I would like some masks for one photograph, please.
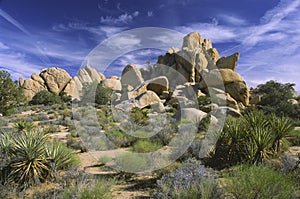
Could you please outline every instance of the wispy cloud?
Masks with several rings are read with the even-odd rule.
[[[101,17],[100,22],[103,24],[110,25],[114,24],[115,25],[119,25],[128,24],[132,22],[134,18],[138,17],[139,13],[140,12],[136,11],[131,14],[127,13],[126,12],[116,17],[112,16],[107,16],[103,17],[103,16]]]

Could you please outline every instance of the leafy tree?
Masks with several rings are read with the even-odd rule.
[[[113,89],[106,87],[101,84],[93,82],[94,83],[87,83],[83,85],[82,94],[82,98],[81,102],[85,104],[88,103],[95,103],[101,105],[105,105],[110,104],[112,99]]]
[[[50,92],[46,90],[44,90],[35,94],[35,95],[30,102],[30,104],[36,105],[39,104],[50,105],[62,103],[62,101],[61,97]]]
[[[300,116],[300,105],[296,105],[292,103],[288,100],[293,99],[293,93],[295,92],[294,88],[295,84],[288,83],[284,84],[279,83],[275,81],[271,80],[263,84],[258,85],[257,88],[254,89],[253,93],[256,94],[262,95],[262,99],[260,103],[258,104],[261,109],[268,113],[274,113],[277,115],[284,115],[288,116],[292,118],[299,118]]]
[[[6,71],[2,70],[1,72],[0,70],[0,112],[4,115],[8,115],[12,114],[16,107],[17,107],[25,103],[25,97],[22,88],[18,86],[18,85],[17,81],[13,81],[10,77],[10,74]]]

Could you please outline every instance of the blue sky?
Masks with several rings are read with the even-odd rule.
[[[199,32],[202,36],[211,40],[222,56],[230,55],[235,52],[240,52],[241,56],[238,65],[237,70],[244,78],[249,86],[253,87],[268,80],[273,79],[283,83],[290,82],[297,84],[296,89],[300,93],[300,0],[245,0],[241,1],[233,0],[224,1],[220,0],[155,0],[151,1],[139,0],[91,0],[87,1],[81,0],[54,0],[50,1],[32,0],[21,1],[15,0],[0,0],[0,69],[8,70],[16,80],[20,76],[27,78],[33,73],[38,73],[43,68],[57,66],[65,69],[74,77],[88,53],[104,40],[117,33],[134,28],[147,27],[160,27],[175,30],[185,34],[195,31]],[[123,67],[128,63],[135,63],[139,65],[144,65],[148,59],[153,63],[162,51],[145,49],[141,51],[125,54],[112,64],[110,74],[118,75]],[[124,40],[119,44],[124,46],[132,40]]]

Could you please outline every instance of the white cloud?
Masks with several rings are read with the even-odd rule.
[[[131,14],[129,14],[125,12],[125,13],[120,15],[116,17],[110,16],[101,17],[100,21],[102,24],[111,25],[119,25],[128,24],[132,22],[134,18],[138,17],[139,13],[140,12],[136,11]]]
[[[152,17],[153,15],[153,11],[147,11],[147,15],[148,17]]]

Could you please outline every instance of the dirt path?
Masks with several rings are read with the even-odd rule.
[[[102,157],[108,156],[109,157],[115,157],[119,154],[127,150],[125,149],[115,149],[117,150],[103,151],[98,151],[83,153],[78,154],[81,161],[81,167],[86,173],[91,174],[97,176],[101,176],[111,178],[117,178],[116,183],[113,187],[112,190],[114,198],[119,199],[145,198],[150,198],[151,193],[154,191],[152,186],[156,180],[153,176],[144,175],[137,175],[123,176],[120,172],[105,166],[98,160]]]

